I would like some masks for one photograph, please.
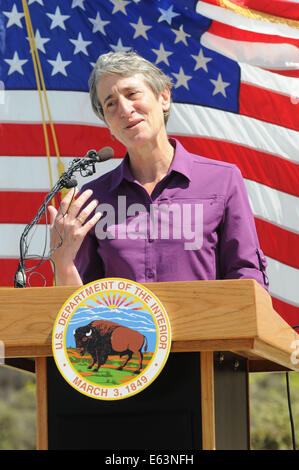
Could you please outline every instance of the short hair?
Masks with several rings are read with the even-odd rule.
[[[145,81],[153,91],[154,95],[158,98],[161,92],[167,88],[172,89],[172,82],[170,77],[166,75],[163,71],[147,60],[135,52],[131,51],[129,52],[110,52],[100,55],[90,76],[89,81],[89,90],[92,108],[95,113],[101,120],[105,121],[103,109],[98,99],[96,89],[97,84],[101,77],[106,75],[117,74],[128,77],[138,74],[142,74]],[[169,117],[169,110],[164,112],[164,119],[166,125]]]

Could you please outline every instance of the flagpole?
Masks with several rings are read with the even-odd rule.
[[[25,18],[26,26],[28,34],[30,44],[31,52],[35,74],[37,85],[39,97],[42,116],[44,134],[46,150],[48,161],[48,165],[50,181],[50,187],[54,186],[53,185],[50,156],[50,152],[48,136],[44,110],[41,91],[41,85],[42,87],[43,93],[47,111],[54,145],[57,159],[58,159],[57,167],[59,177],[63,174],[64,170],[64,166],[61,160],[60,155],[57,139],[52,118],[45,85],[42,69],[36,44],[31,20],[28,6],[26,0],[22,0],[23,7]],[[55,201],[52,201],[53,205],[55,206]]]

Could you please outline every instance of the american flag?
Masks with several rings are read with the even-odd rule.
[[[298,244],[299,146],[299,5],[297,1],[273,0],[113,0],[1,0],[0,26],[0,286],[12,285],[19,255],[19,239],[24,228],[33,218],[53,184],[74,157],[84,156],[89,149],[113,146],[115,158],[98,166],[97,176],[118,165],[124,154],[124,147],[116,141],[112,142],[107,127],[92,113],[88,92],[88,79],[98,55],[105,52],[134,50],[159,66],[173,79],[173,101],[168,128],[169,135],[177,137],[188,150],[210,158],[237,164],[244,177],[261,245],[267,259],[273,307],[291,324],[299,324],[299,248]],[[41,221],[30,241],[30,253],[41,254],[48,241],[45,221]],[[51,269],[47,263],[36,269],[44,276],[32,275],[30,285],[52,285]],[[30,50],[30,23],[32,28],[40,62],[39,87]]]

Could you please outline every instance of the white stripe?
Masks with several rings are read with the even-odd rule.
[[[70,123],[86,125],[95,125],[101,127],[106,127],[105,123],[96,117],[91,110],[88,92],[70,91],[55,91],[47,91],[48,99],[53,121],[59,123]],[[1,106],[0,122],[17,123],[38,123],[42,122],[38,92],[34,90],[5,90],[5,104]],[[299,90],[299,78],[287,77],[254,67],[248,64],[240,64],[241,70],[241,81],[280,93],[291,96],[293,88]],[[213,87],[211,85],[211,95],[213,91]],[[211,74],[211,78],[214,78]]]
[[[248,194],[250,203],[254,216],[261,218],[288,230],[299,232],[298,219],[299,221],[299,209],[298,198],[256,182],[250,180],[244,179]],[[0,181],[0,191],[38,191],[49,192],[49,184],[47,160],[45,157],[0,157],[0,163],[2,170]],[[77,173],[73,176],[77,179],[79,187],[91,180],[98,177],[119,165],[122,159],[113,159],[96,165],[97,171],[95,175],[85,178]],[[53,171],[54,183],[58,180],[57,163],[56,157],[51,158]],[[63,158],[66,170],[72,158]]]
[[[269,279],[269,293],[275,297],[284,301],[292,304],[299,307],[299,291],[298,287],[299,283],[299,270],[279,262],[271,258],[266,257],[268,264],[267,270],[267,274]]]
[[[26,226],[22,224],[0,224],[0,237],[1,241],[0,248],[0,258],[19,258],[20,255],[19,250],[19,246],[20,238]],[[49,246],[49,237],[48,230],[46,225],[36,225],[30,234],[28,241],[29,249],[28,254],[35,255],[42,255],[45,246],[46,248],[45,256],[48,254]]]
[[[299,234],[299,209],[298,198],[280,191],[274,189],[262,184],[246,179],[244,179],[252,211],[255,216],[275,224],[285,229],[295,232]]]
[[[48,166],[48,161],[46,157],[15,157],[11,156],[5,157],[0,157],[0,165],[1,169],[0,176],[0,191],[39,191],[48,192],[50,189],[50,182]],[[79,173],[75,173],[74,177],[78,182],[79,187],[92,180],[113,169],[120,164],[121,159],[112,159],[108,161],[96,164],[96,173],[89,177],[82,177]],[[55,184],[59,177],[56,157],[51,157],[51,165],[53,184]],[[65,172],[68,168],[73,159],[70,157],[64,157],[60,159],[63,163]]]
[[[57,123],[69,123],[87,125],[93,125],[105,127],[104,122],[99,119],[92,111],[88,92],[79,92],[51,90],[47,92],[47,97],[52,120]],[[11,123],[42,123],[42,117],[39,98],[38,91],[34,90],[5,90],[5,103],[1,107],[0,121]],[[45,119],[49,122],[49,117],[44,104]]]
[[[288,77],[265,70],[261,69],[257,67],[242,63],[240,64],[241,74],[241,82],[253,85],[267,90],[272,91],[288,96],[293,97],[296,93],[299,97],[299,78]]]
[[[240,41],[224,38],[207,32],[202,35],[200,42],[203,46],[214,51],[224,55],[236,61],[269,69],[291,70],[295,69],[299,69],[299,49],[293,45],[289,44],[283,44],[279,43],[275,44],[256,42]]]
[[[294,162],[299,162],[299,132],[276,125],[264,122],[255,119],[224,111],[205,107],[177,103],[172,106],[169,121],[167,127],[170,134],[182,135],[198,137],[208,137],[235,143],[242,145],[284,158]]]
[[[91,109],[88,92],[58,91],[47,91],[47,95],[52,118],[55,123],[69,123],[85,125],[92,125],[100,127],[106,127],[103,121],[97,118]],[[1,107],[0,122],[15,123],[42,123],[40,104],[37,91],[33,90],[5,90],[5,102]],[[240,64],[241,70],[241,78],[242,82],[247,83],[278,92],[285,95],[292,96],[296,91],[299,95],[299,78],[285,77],[281,75],[272,73],[247,64]],[[211,87],[211,94],[213,91],[213,87]],[[174,108],[178,104],[173,104]]]
[[[196,8],[196,12],[211,19],[213,19],[223,23],[237,28],[264,34],[277,35],[298,39],[299,37],[299,33],[298,29],[290,27],[290,26],[276,22],[274,23],[269,21],[255,20],[254,19],[245,17],[225,8],[207,4],[202,0],[197,2]]]
[[[229,136],[230,141],[276,155],[299,163],[299,137],[298,132],[259,120],[216,109],[188,104],[173,103],[168,124],[168,131],[172,134],[210,137],[227,141]],[[54,110],[52,118],[56,122],[101,126],[104,124],[91,113],[87,112],[90,107],[88,93],[74,92],[51,92],[50,108]],[[27,122],[40,123],[40,112],[39,105],[34,103],[37,99],[37,92],[31,91],[27,92],[7,91],[9,105],[5,105],[2,122]],[[211,86],[211,94],[213,91],[213,86]]]

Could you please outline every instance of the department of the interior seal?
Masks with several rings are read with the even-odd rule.
[[[169,320],[165,309],[157,297],[145,287],[130,280],[118,278],[104,278],[81,287],[65,302],[55,321],[52,337],[52,347],[54,359],[60,372],[67,382],[78,391],[95,399],[110,400],[124,399],[140,392],[154,381],[162,370],[167,360],[171,344],[171,330]]]

